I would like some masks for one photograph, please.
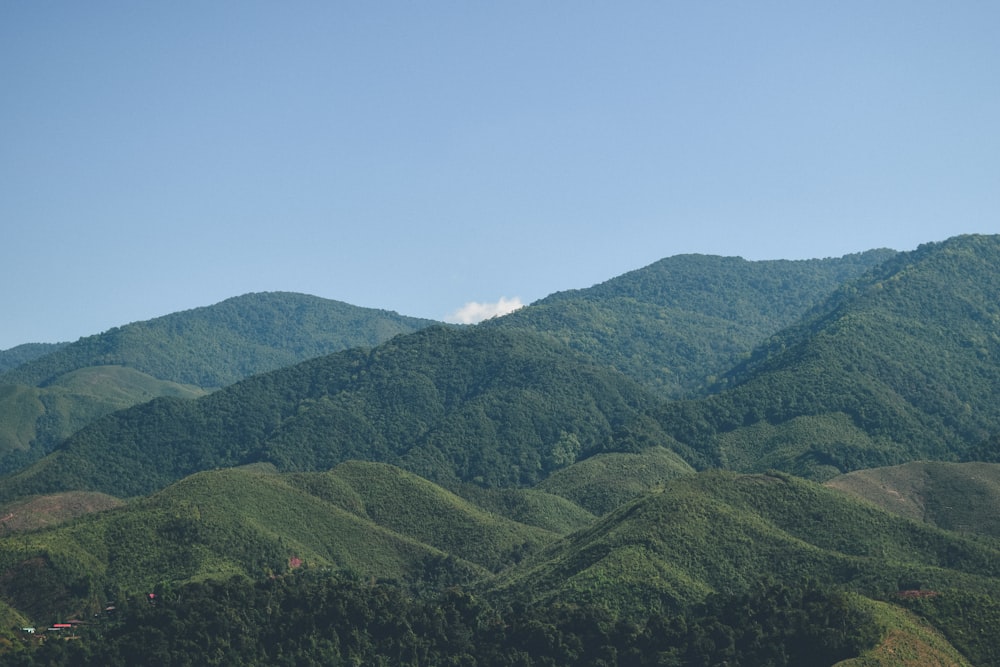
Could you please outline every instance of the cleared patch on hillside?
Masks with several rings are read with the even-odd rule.
[[[107,510],[123,506],[125,501],[106,494],[95,492],[66,492],[51,495],[37,496],[5,504],[0,507],[0,535],[5,535],[51,527],[83,515]]]

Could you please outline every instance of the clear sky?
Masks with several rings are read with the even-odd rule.
[[[442,320],[467,304],[528,303],[554,291],[589,286],[670,255],[693,252],[760,259],[828,257],[884,246],[904,250],[966,232],[1000,233],[1000,2],[844,1],[822,3],[721,0],[634,2],[397,2],[5,1],[0,14],[0,350],[25,342],[62,341],[253,291],[288,290]]]

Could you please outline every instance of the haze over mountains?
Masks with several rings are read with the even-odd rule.
[[[1000,644],[969,640],[978,624],[1000,621],[1000,544],[993,519],[1000,426],[1000,236],[961,236],[905,253],[877,250],[836,259],[761,262],[697,255],[676,256],[585,289],[557,293],[507,316],[472,326],[448,326],[299,295],[266,293],[124,327],[53,349],[25,348],[23,362],[0,375],[0,422],[7,474],[0,482],[7,536],[0,539],[0,595],[11,618],[40,619],[87,610],[112,587],[123,595],[237,574],[250,580],[292,572],[289,559],[353,576],[392,579],[424,596],[460,585],[495,603],[545,610],[571,604],[645,626],[657,615],[687,614],[711,595],[738,596],[772,580],[796,587],[810,581],[858,596],[849,606],[870,615],[883,633],[861,648],[873,661],[892,632],[940,657],[1000,665]],[[27,508],[50,496],[80,508],[71,521],[28,533]],[[932,589],[937,597],[899,607],[898,590]],[[956,603],[971,610],[961,620],[948,614]]]

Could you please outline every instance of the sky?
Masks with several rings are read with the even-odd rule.
[[[0,350],[30,342],[70,341],[117,326],[260,291],[292,291],[438,320],[473,321],[566,289],[584,288],[672,255],[690,253],[741,256],[751,260],[830,257],[882,247],[906,250],[963,233],[1000,233],[1000,3],[853,0],[819,3],[722,0],[634,2],[547,1],[461,2],[455,1],[191,2],[6,0],[0,11]]]

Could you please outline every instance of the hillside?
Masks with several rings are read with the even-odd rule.
[[[397,334],[415,331],[433,322],[304,295],[288,293],[248,294],[216,304],[124,326],[68,344],[41,346],[20,346],[4,353],[2,358],[21,362],[0,375],[0,474],[15,471],[42,457],[73,432],[103,415],[161,396],[195,397],[250,375],[286,366],[305,359],[358,346],[373,346]]]
[[[25,343],[6,350],[0,350],[0,373],[13,369],[36,359],[54,352],[69,343]]]
[[[701,452],[719,466],[742,471],[763,471],[773,467],[820,480],[861,468],[885,466],[920,459],[961,460],[992,455],[983,444],[1000,431],[1000,358],[1000,236],[963,236],[896,255],[873,272],[846,285],[799,324],[776,335],[745,362],[726,375],[715,388],[720,393],[702,400],[673,403],[664,412],[663,420],[673,437]]]
[[[333,568],[362,578],[377,577],[420,585],[443,585],[470,580],[507,566],[559,538],[559,534],[495,515],[417,476],[383,464],[351,462],[324,473],[292,473],[280,475],[262,466],[198,473],[146,498],[127,504],[105,503],[103,513],[83,513],[81,518],[43,530],[0,539],[0,596],[38,621],[53,613],[80,614],[115,589],[138,592],[160,585],[237,575],[257,578],[301,566]],[[22,504],[5,508],[15,515],[29,506]],[[31,501],[52,505],[58,498],[48,497]]]
[[[994,595],[1000,593],[1000,543],[985,543],[896,516],[817,484],[785,475],[741,475],[715,471],[680,477],[656,491],[607,515],[591,526],[566,537],[507,572],[499,585],[499,594],[572,604],[599,604],[614,610],[659,610],[669,612],[688,607],[713,592],[729,594],[747,590],[762,579],[793,585],[812,579],[825,586],[844,586],[869,596],[883,597],[913,586],[934,589],[954,588]]]
[[[994,654],[970,642],[977,621],[992,612],[981,596],[1000,592],[998,548],[898,517],[824,487],[787,476],[739,475],[717,472],[686,475],[575,532],[564,535],[535,528],[489,512],[417,476],[383,464],[350,461],[326,473],[276,473],[266,465],[199,473],[146,498],[48,529],[0,539],[0,596],[19,623],[83,616],[115,599],[124,620],[79,631],[88,652],[134,651],[164,628],[191,628],[156,641],[166,645],[191,632],[198,642],[177,644],[172,653],[199,652],[230,633],[252,637],[253,664],[269,661],[260,651],[278,641],[266,628],[288,622],[285,639],[338,623],[336,633],[358,633],[350,644],[314,645],[310,651],[393,651],[382,641],[419,642],[424,651],[501,651],[489,664],[589,664],[594,654],[619,654],[624,664],[655,665],[671,654],[682,664],[716,664],[726,656],[785,665],[861,654],[856,664],[891,664],[890,655],[935,656],[965,665],[956,645],[990,665]],[[932,604],[968,604],[969,620],[944,624],[945,636],[927,621],[937,609],[918,606],[904,612],[896,592],[916,581],[937,595]],[[129,602],[154,590],[157,604]],[[53,647],[42,645],[38,663],[51,660]],[[197,634],[197,626],[212,626],[212,632]]]
[[[45,388],[22,385],[0,385],[0,473],[9,473],[21,469],[55,448],[57,444],[87,424],[108,413],[159,397],[195,398],[208,393],[201,388],[157,379],[135,370],[118,366],[93,366],[72,371],[57,378]]]
[[[791,325],[841,286],[895,255],[895,250],[873,250],[839,258],[804,260],[747,261],[741,258],[703,255],[677,255],[588,288],[555,293],[509,315],[484,325],[540,331],[592,357],[596,362],[613,367],[667,398],[695,397],[770,336]]]
[[[0,481],[0,499],[66,490],[96,490],[119,496],[144,495],[197,471],[267,461],[283,471],[324,470],[350,458],[391,463],[438,482],[454,485],[464,481],[482,486],[530,486],[560,468],[597,453],[639,451],[653,445],[670,447],[671,441],[651,417],[659,401],[620,374],[592,364],[552,340],[525,332],[478,327],[462,329],[434,327],[389,341],[371,351],[353,350],[315,359],[284,369],[253,377],[197,400],[159,399],[104,417],[75,434],[50,456],[22,472]]]
[[[393,312],[360,307],[308,295],[283,292],[266,292],[234,297],[213,305],[179,312],[114,328],[106,332],[86,337],[0,375],[0,383],[45,386],[66,373],[85,367],[115,365],[128,367],[159,379],[206,388],[215,388],[228,385],[250,375],[283,367],[305,359],[355,347],[373,346],[398,334],[415,331],[435,322],[403,316]]]
[[[42,641],[17,664],[129,664],[149,646],[192,664],[207,655],[235,664],[391,664],[614,665],[822,664],[865,665],[934,664],[1000,665],[1000,522],[994,518],[1000,499],[1000,236],[963,236],[902,253],[881,250],[831,261],[763,262],[696,256],[675,257],[588,289],[556,294],[512,315],[472,327],[433,326],[252,375],[209,393],[123,365],[86,366],[54,376],[45,386],[5,385],[0,390],[0,435],[9,445],[39,437],[29,427],[63,395],[125,401],[136,391],[152,399],[91,421],[30,467],[0,479],[0,616],[12,622],[47,622],[121,602],[121,616],[106,615],[78,642]],[[0,652],[36,641],[11,634],[0,628]]]
[[[887,511],[948,530],[1000,537],[1000,515],[996,512],[1000,505],[1000,464],[975,462],[961,463],[933,462],[914,462],[898,466],[862,470],[839,476],[826,482],[827,486],[873,503]]]

